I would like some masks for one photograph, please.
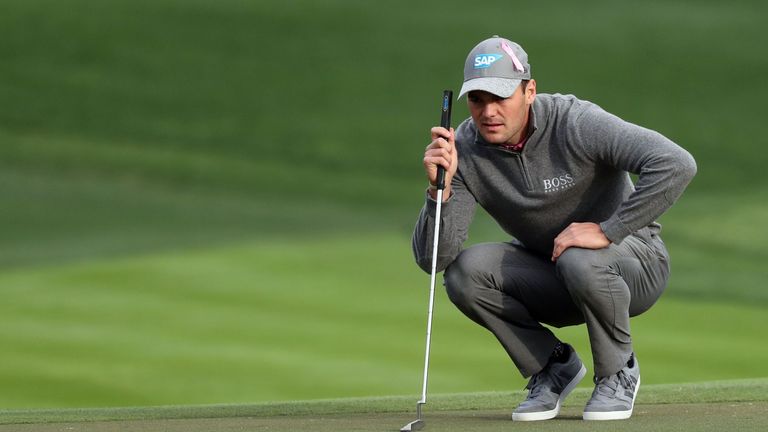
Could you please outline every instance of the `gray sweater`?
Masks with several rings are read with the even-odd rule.
[[[538,94],[532,106],[532,114],[529,118],[529,137],[522,151],[516,152],[485,142],[470,118],[460,124],[456,132],[456,142],[459,158],[458,169],[451,183],[452,194],[442,207],[437,271],[445,269],[461,251],[477,204],[481,205],[505,231],[531,250],[548,258],[551,254],[555,237],[572,222],[598,222],[609,240],[618,244],[627,236],[646,228],[657,235],[662,227],[654,221],[677,200],[696,172],[696,163],[689,153],[659,133],[627,122],[603,110],[598,106],[570,95]],[[428,196],[414,230],[412,245],[417,264],[427,272],[431,271],[433,233],[436,202]],[[634,186],[628,173],[639,174]]]

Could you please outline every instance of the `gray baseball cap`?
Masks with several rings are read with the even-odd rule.
[[[464,69],[464,81],[459,94],[459,98],[469,92],[475,90],[482,90],[504,98],[510,97],[515,91],[521,81],[531,79],[531,73],[527,54],[519,44],[495,35],[481,42],[472,49],[466,59]]]

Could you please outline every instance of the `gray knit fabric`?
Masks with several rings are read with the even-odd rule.
[[[696,163],[688,152],[657,132],[627,122],[603,110],[598,106],[570,95],[538,94],[533,104],[529,127],[530,135],[523,150],[515,152],[485,142],[470,118],[461,123],[455,134],[460,166],[451,184],[451,196],[443,205],[439,248],[438,271],[445,269],[461,251],[477,204],[481,205],[505,231],[535,253],[551,255],[555,237],[572,222],[598,222],[608,238],[618,245],[628,235],[646,226],[656,235],[662,227],[654,221],[676,201],[696,172]],[[412,246],[417,263],[427,272],[431,271],[432,243],[435,203],[428,195],[414,230]],[[629,173],[639,174],[637,182],[633,185]]]

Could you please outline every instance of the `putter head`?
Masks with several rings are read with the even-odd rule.
[[[423,398],[417,402],[416,410],[417,412],[417,419],[407,424],[400,429],[401,432],[405,432],[416,431],[423,429],[425,425],[424,421],[422,419],[422,407],[426,402],[425,398]]]
[[[420,419],[418,419],[407,424],[400,429],[401,432],[405,432],[416,431],[423,429],[424,425],[424,421]]]

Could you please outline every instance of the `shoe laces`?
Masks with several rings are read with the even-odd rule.
[[[533,375],[529,382],[525,388],[529,390],[528,398],[533,398],[537,396],[546,386],[542,385],[545,378],[547,375],[545,370],[541,372]]]
[[[628,374],[623,370],[622,370],[617,373],[617,376],[621,385],[625,388],[628,389],[632,387],[632,382]]]
[[[609,395],[616,394],[619,390],[619,386],[628,390],[632,385],[632,381],[623,369],[616,374],[600,378],[595,377],[595,383],[597,386],[597,392],[602,394]]]

